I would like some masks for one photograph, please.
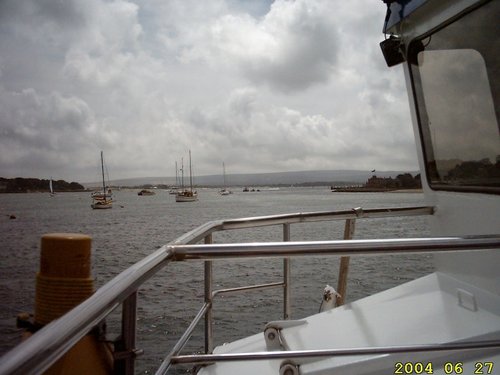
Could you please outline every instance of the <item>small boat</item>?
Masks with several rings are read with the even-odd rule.
[[[198,196],[197,191],[193,190],[192,168],[191,159],[191,151],[189,151],[189,159],[190,181],[190,185],[189,189],[185,188],[184,187],[183,162],[182,165],[181,170],[182,176],[181,181],[182,185],[182,189],[178,191],[175,198],[177,203],[178,202],[193,202],[198,200]]]
[[[144,189],[139,192],[138,193],[139,196],[148,196],[155,195],[155,192],[154,192],[150,190]]]
[[[111,189],[107,189],[106,187],[104,173],[104,164],[103,151],[101,151],[101,162],[102,184],[102,191],[98,191],[91,194],[93,201],[91,205],[92,209],[108,209],[112,208],[112,200]]]

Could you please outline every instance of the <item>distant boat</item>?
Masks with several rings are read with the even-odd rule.
[[[181,181],[182,185],[182,189],[178,191],[175,198],[177,203],[178,202],[193,202],[198,200],[198,196],[196,191],[194,190],[193,189],[192,176],[191,153],[191,151],[189,151],[189,159],[190,181],[190,188],[185,190],[184,186],[183,163],[182,164],[181,170],[182,176]]]
[[[52,198],[55,194],[53,187],[53,182],[52,177],[50,177],[49,184],[49,193]]]
[[[102,192],[94,192],[91,196],[93,200],[91,207],[94,209],[107,209],[112,208],[112,202],[111,189],[107,189],[106,187],[104,173],[104,166],[103,151],[101,151],[101,161],[102,183]]]
[[[225,169],[225,165],[223,161],[223,187],[220,191],[219,189],[219,194],[224,196],[232,194],[232,192],[226,188],[226,180]]]
[[[139,192],[138,193],[139,196],[146,196],[155,195],[155,192],[154,192],[150,190],[144,189]]]

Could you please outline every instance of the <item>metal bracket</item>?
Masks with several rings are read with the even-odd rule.
[[[143,354],[144,353],[143,349],[138,349],[136,348],[134,349],[122,351],[117,351],[113,352],[113,356],[114,360],[123,360],[131,358],[135,358]]]
[[[356,218],[360,218],[364,216],[364,212],[362,207],[355,207],[357,208],[352,208],[352,210],[355,214],[358,217]]]
[[[279,374],[280,375],[300,375],[300,373],[299,366],[290,361],[285,361],[280,365]]]
[[[289,349],[281,333],[282,330],[288,328],[303,325],[307,323],[305,320],[284,320],[280,321],[274,321],[267,323],[264,329],[264,334],[266,345],[267,350],[270,351],[289,350]]]

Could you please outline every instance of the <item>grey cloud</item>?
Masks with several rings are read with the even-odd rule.
[[[300,91],[314,85],[328,82],[337,63],[337,58],[340,45],[339,35],[331,14],[334,10],[333,3],[325,1],[312,2],[303,0],[293,1],[274,1],[268,14],[261,18],[254,18],[245,13],[225,14],[218,17],[209,16],[208,21],[193,29],[183,25],[174,28],[179,42],[172,43],[171,32],[167,32],[164,37],[165,43],[171,48],[175,46],[181,62],[204,61],[212,66],[223,65],[230,71],[236,71],[243,75],[250,83],[287,93]]]
[[[324,18],[324,14],[312,14],[305,4],[296,11],[285,26],[285,30],[280,30],[281,38],[278,49],[269,52],[269,56],[259,58],[248,61],[243,61],[244,70],[247,77],[252,81],[259,83],[264,83],[285,92],[305,89],[314,84],[328,82],[337,59],[338,47],[337,33],[330,21]]]
[[[2,157],[0,163],[0,170],[6,172],[17,175],[14,171],[21,165],[34,171],[51,164],[53,174],[60,168],[65,168],[70,164],[77,168],[83,158],[79,152],[92,145],[96,130],[92,113],[86,104],[76,97],[63,97],[57,93],[52,93],[48,95],[41,95],[32,89],[27,89],[20,92],[12,92],[0,91],[0,127],[2,136],[0,140],[0,147],[2,151]]]
[[[79,142],[79,137],[71,138],[72,134],[76,135],[88,130],[92,121],[92,117],[88,106],[78,98],[65,98],[56,92],[46,96],[38,95],[34,89],[27,89],[20,92],[1,92],[0,117],[2,132],[8,139],[3,138],[2,142],[15,142],[23,148],[35,146],[50,150],[54,149],[71,150],[75,142]]]

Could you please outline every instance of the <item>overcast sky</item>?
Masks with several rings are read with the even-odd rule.
[[[221,174],[223,160],[228,174],[328,169],[395,170],[413,170],[417,168],[416,157],[402,67],[387,68],[379,48],[386,6],[379,0],[299,0],[295,1],[243,0],[114,0],[2,0],[0,7],[0,176],[50,178],[86,182],[99,180],[99,152],[103,150],[110,179],[175,175],[175,161],[187,160],[191,148],[195,175]]]

